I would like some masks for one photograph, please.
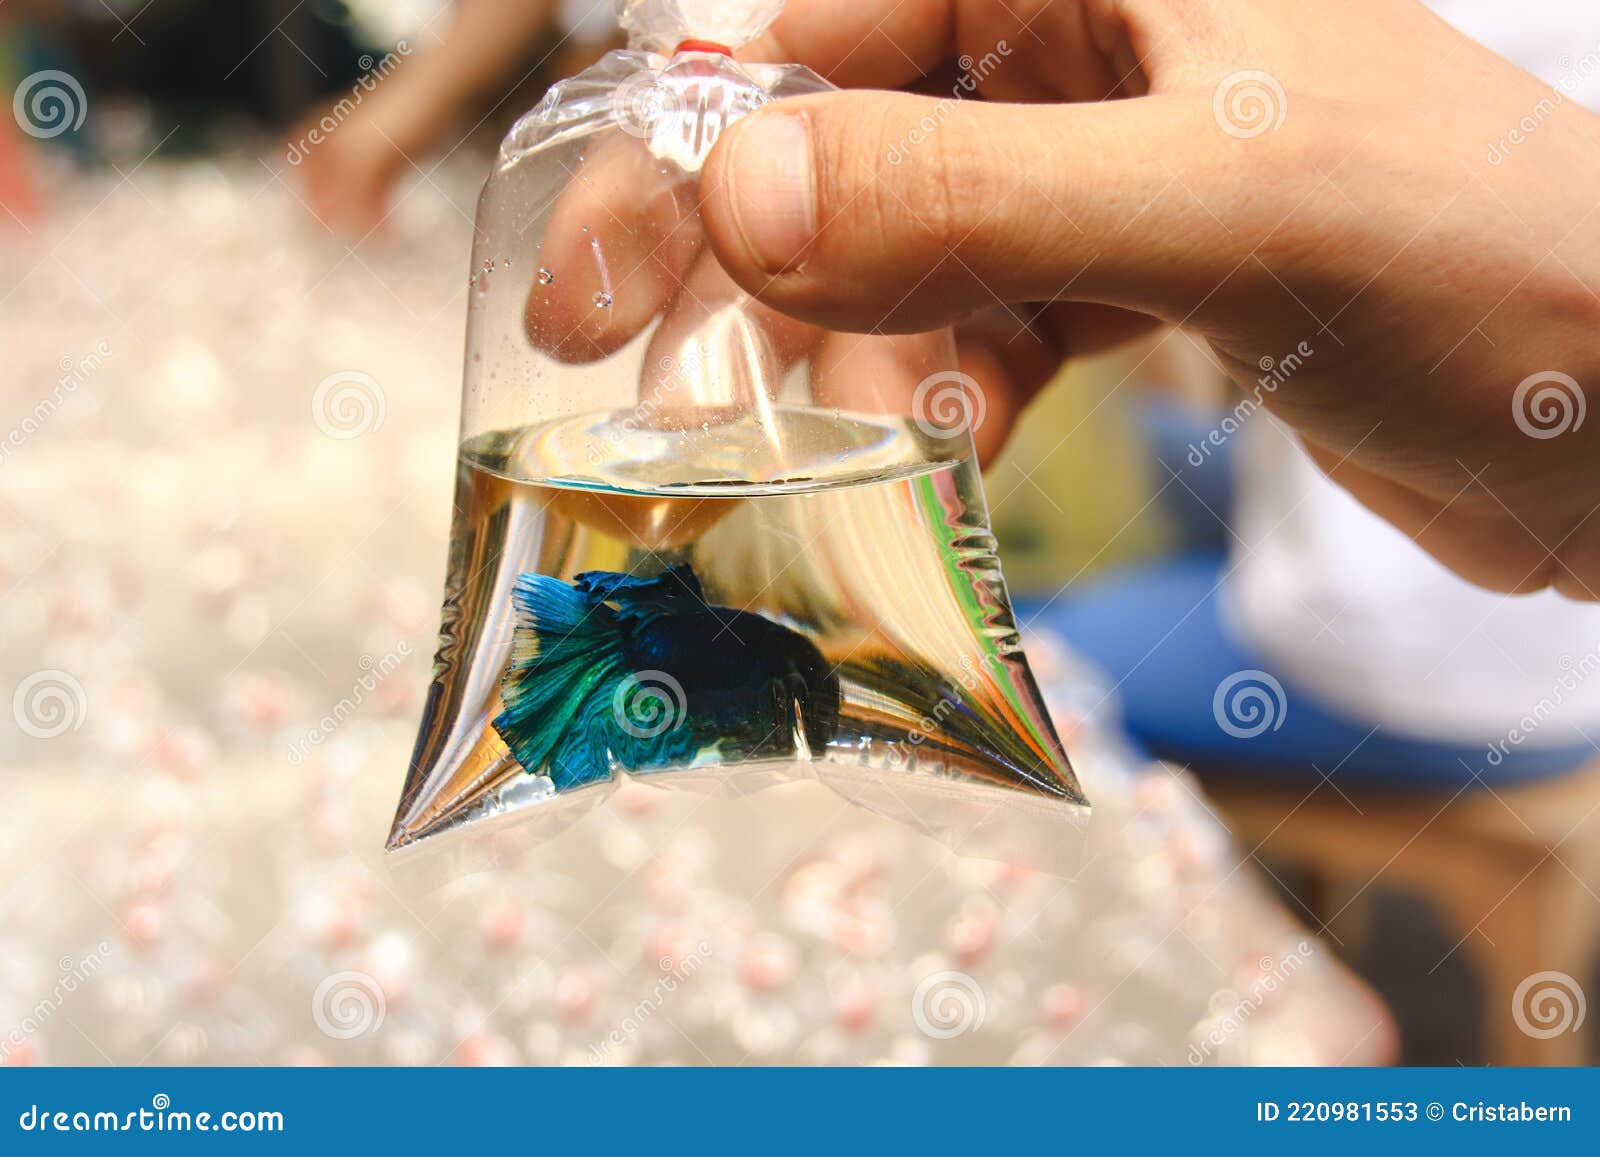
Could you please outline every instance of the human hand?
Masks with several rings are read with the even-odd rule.
[[[288,154],[296,168],[307,206],[324,227],[358,238],[378,228],[387,215],[393,190],[408,160],[402,146],[385,130],[382,120],[372,112],[359,110],[348,119],[336,124],[331,131],[323,127],[332,122],[329,113],[317,113],[290,135]]]
[[[1059,361],[1134,328],[1148,314],[1202,335],[1232,378],[1295,428],[1333,478],[1466,578],[1502,591],[1555,588],[1584,599],[1600,590],[1596,425],[1581,424],[1582,383],[1600,381],[1600,222],[1591,191],[1600,184],[1600,121],[1410,2],[1355,0],[1334,13],[1312,0],[1070,0],[1016,7],[989,0],[794,0],[767,36],[740,56],[806,63],[845,87],[912,85],[961,61],[981,101],[855,91],[782,101],[735,124],[718,143],[701,180],[706,235],[722,267],[741,287],[784,314],[837,329],[916,331],[989,312],[987,335],[969,354],[986,395],[989,439],[1013,417]],[[1293,371],[1263,386],[1267,362]]]
[[[359,238],[380,227],[387,216],[394,190],[408,167],[418,169],[431,152],[449,144],[448,134],[479,117],[478,108],[491,93],[503,100],[502,84],[524,68],[525,59],[553,22],[556,0],[472,0],[458,4],[442,42],[412,58],[413,48],[403,39],[346,94],[338,94],[296,127],[285,144],[292,165],[298,166],[309,209],[328,228]]]

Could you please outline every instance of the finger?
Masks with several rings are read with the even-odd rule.
[[[926,394],[944,384],[955,361],[955,346],[949,334],[943,331],[913,335],[851,334],[829,334],[817,350],[812,362],[810,387],[813,404],[864,413],[923,418],[922,424],[942,439],[958,435],[959,421],[943,420],[929,409]],[[945,417],[960,419],[959,411]]]
[[[741,59],[804,64],[841,87],[889,88],[907,86],[949,59],[964,58],[986,95],[994,98],[1095,100],[1144,89],[1139,60],[1150,61],[1158,40],[1136,53],[1131,17],[1150,24],[1162,18],[1162,0],[1062,0],[1046,5],[997,5],[991,0],[796,0],[786,6],[770,30],[738,52]]]
[[[1240,181],[1236,154],[1218,132],[1208,103],[1185,96],[1159,96],[1089,105],[1004,105],[975,101],[937,101],[900,94],[837,93],[782,102],[731,127],[710,156],[702,182],[706,232],[724,267],[746,289],[780,310],[838,329],[908,331],[932,328],[996,303],[1063,299],[1100,302],[1179,321],[1208,299],[1249,254],[1267,182]],[[1270,173],[1286,132],[1255,140],[1254,171]]]
[[[973,438],[980,464],[988,465],[999,454],[1023,409],[1059,375],[1065,360],[1092,356],[1146,335],[1161,324],[1149,316],[1093,304],[1067,303],[1019,309],[997,308],[983,312],[959,325],[956,330],[961,370],[979,392],[974,408]]]
[[[650,424],[668,425],[681,420],[681,410],[690,409],[696,422],[708,408],[740,412],[764,407],[777,398],[781,384],[790,368],[816,345],[821,331],[748,298],[706,249],[696,261],[650,339],[642,370],[640,399]]]
[[[667,173],[641,140],[620,133],[593,150],[571,178],[551,212],[539,242],[536,273],[523,314],[526,331],[534,345],[564,362],[589,362],[608,356],[643,330],[677,294],[685,274],[703,248],[704,237],[694,205],[695,185],[672,168]]]
[[[1162,324],[1154,317],[1117,308],[1089,303],[1068,302],[1042,305],[1032,304],[989,309],[962,322],[957,329],[958,341],[964,346],[989,346],[991,355],[1005,365],[1009,377],[1031,393],[1045,385],[1056,373],[1064,360],[1094,356],[1143,337]]]
[[[1019,374],[1017,361],[1005,347],[991,343],[962,340],[959,346],[959,365],[969,390],[976,395],[966,402],[974,448],[980,466],[987,467],[998,457],[1023,409],[1060,367],[1058,361],[1049,375],[1038,376],[1028,371]]]

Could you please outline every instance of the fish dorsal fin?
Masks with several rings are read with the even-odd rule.
[[[680,602],[702,603],[704,599],[700,581],[689,565],[680,563],[670,566],[656,576],[648,577],[602,571],[587,571],[574,576],[573,585],[593,601],[615,602],[621,604],[656,604]]]

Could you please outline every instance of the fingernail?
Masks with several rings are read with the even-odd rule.
[[[780,273],[799,264],[817,229],[814,181],[810,137],[807,124],[801,116],[775,112],[753,118],[738,131],[730,174],[730,200],[735,222],[747,248],[757,265],[767,273]]]

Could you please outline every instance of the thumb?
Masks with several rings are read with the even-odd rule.
[[[1104,302],[1178,321],[1210,297],[1250,251],[1252,230],[1241,226],[1241,211],[1260,201],[1260,181],[1248,189],[1236,146],[1281,148],[1263,141],[1238,141],[1219,130],[1208,104],[1178,94],[1079,105],[1016,105],[853,90],[782,101],[735,123],[716,145],[702,179],[703,212],[711,245],[731,276],[748,291],[782,311],[838,329],[902,332],[931,328],[995,303],[1065,299]],[[1251,169],[1273,162],[1256,152]]]

